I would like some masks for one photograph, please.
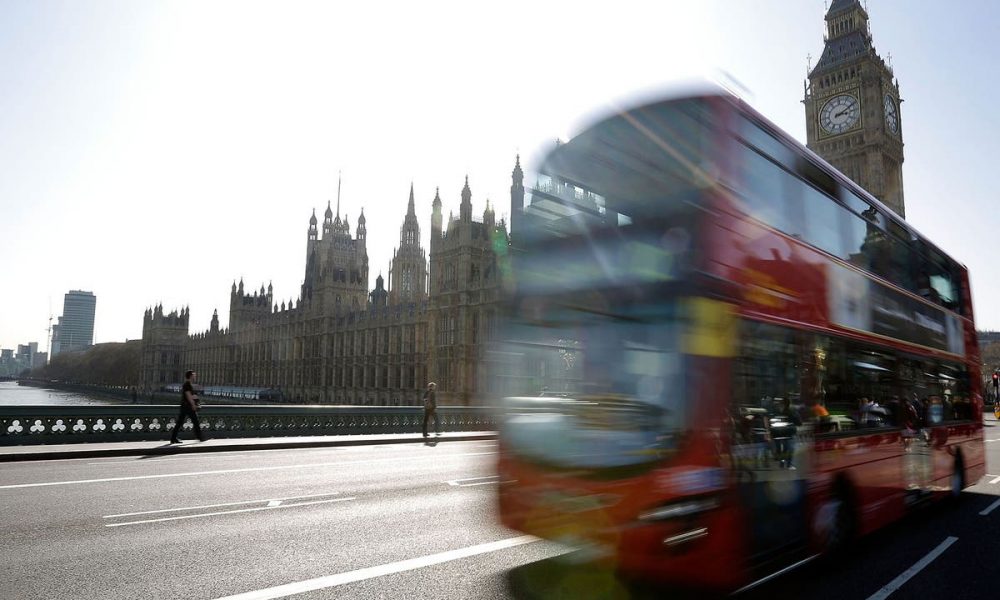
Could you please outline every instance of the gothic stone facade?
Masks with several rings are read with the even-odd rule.
[[[426,382],[437,382],[439,404],[474,404],[487,389],[482,357],[486,343],[495,333],[500,285],[496,250],[510,244],[505,222],[498,222],[488,202],[481,221],[473,218],[468,179],[461,193],[460,215],[444,225],[439,192],[433,200],[429,259],[421,244],[412,186],[398,246],[390,265],[388,290],[381,274],[369,292],[366,223],[363,211],[353,237],[347,218],[327,207],[321,233],[315,212],[311,218],[307,234],[305,277],[297,300],[277,303],[270,286],[249,293],[242,280],[231,288],[229,329],[220,328],[217,310],[206,332],[188,335],[189,315],[187,308],[164,315],[162,305],[145,311],[141,365],[144,390],[151,391],[181,380],[185,369],[198,371],[200,385],[276,389],[287,402],[381,405],[419,404]],[[523,202],[521,170],[518,162],[513,174],[512,205]]]
[[[902,177],[903,149],[898,81],[894,79],[892,70],[877,53],[873,45],[867,12],[858,0],[833,0],[825,18],[827,26],[824,49],[820,59],[809,74],[804,101],[807,127],[807,146],[868,191],[901,216],[905,217]]]

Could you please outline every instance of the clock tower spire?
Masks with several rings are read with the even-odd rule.
[[[899,88],[891,67],[877,53],[873,45],[867,10],[859,0],[832,0],[826,15],[825,45],[821,57],[809,73],[804,101],[807,125],[807,146],[865,189],[901,216],[905,217],[902,179],[903,145],[901,128]]]

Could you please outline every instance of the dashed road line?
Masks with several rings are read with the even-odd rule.
[[[232,514],[298,507],[337,502],[353,501],[357,497],[345,497],[343,498],[337,498],[290,504],[283,504],[279,502],[278,505],[272,506],[270,504],[266,506],[241,509],[184,515],[154,519],[150,519],[119,523],[113,523],[105,524],[105,527],[118,527],[151,523],[200,518],[219,515]]]
[[[986,516],[1000,505],[1000,498],[992,504],[987,508],[980,512],[979,515]]]
[[[487,485],[503,483],[507,483],[506,481],[502,482],[500,481],[498,476],[494,475],[490,476],[486,476],[466,478],[457,479],[446,481],[448,485],[456,487],[470,487],[482,485]]]
[[[958,539],[957,537],[949,536],[932,551],[877,592],[868,598],[868,600],[883,600],[899,589],[903,585],[950,547]]]
[[[204,505],[164,509],[107,515],[102,518],[106,519],[155,514],[160,514],[170,512],[178,512],[192,510],[197,510],[227,506],[235,506],[245,504],[250,504],[277,501],[285,501],[338,495],[337,492],[324,493],[282,498],[272,498],[242,501]]]

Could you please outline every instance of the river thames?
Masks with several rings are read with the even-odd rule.
[[[19,405],[109,405],[127,403],[127,401],[94,397],[79,393],[47,389],[30,386],[20,386],[15,382],[0,382],[0,406]]]

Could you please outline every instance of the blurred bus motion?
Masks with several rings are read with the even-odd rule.
[[[928,500],[955,494],[985,475],[982,381],[967,271],[857,185],[725,91],[649,103],[603,119],[549,152],[526,178],[525,206],[512,214],[512,245],[501,266],[506,285],[506,321],[489,361],[502,406],[499,506],[506,526],[585,548],[628,575],[732,590],[823,551],[841,549],[855,537],[875,530]]]

